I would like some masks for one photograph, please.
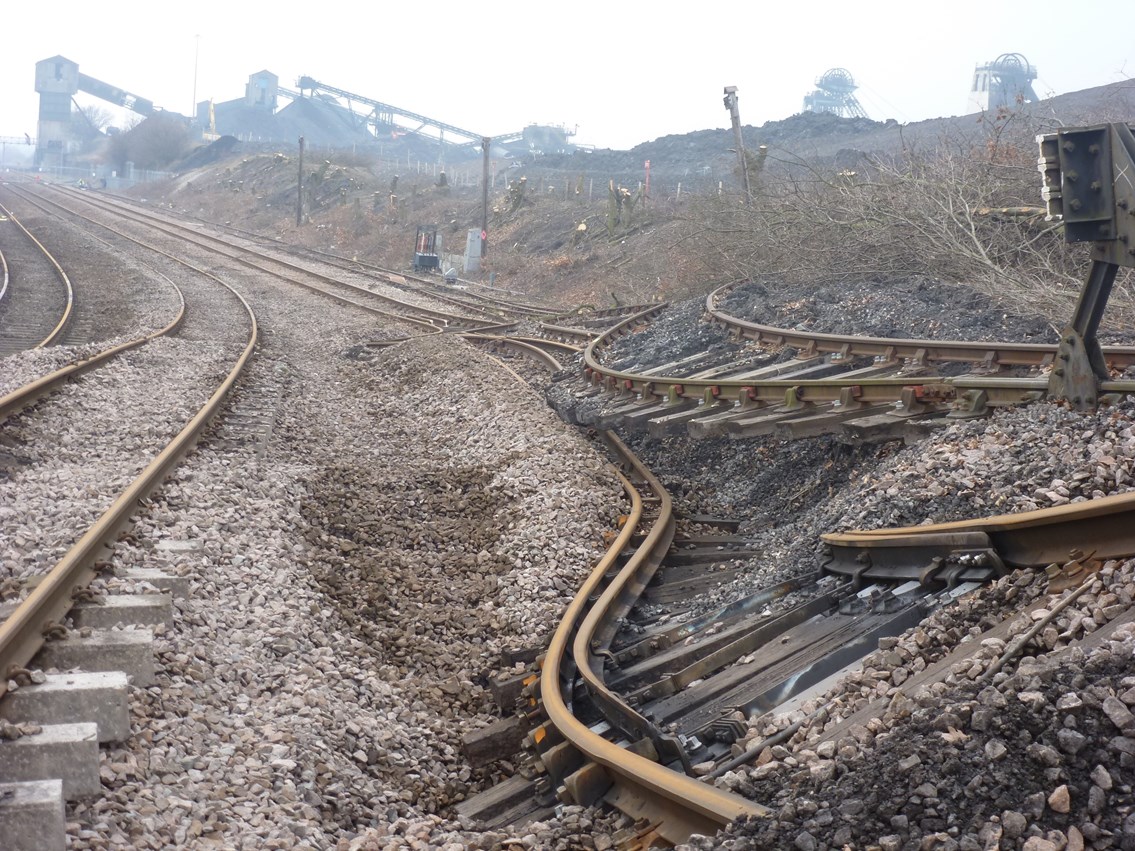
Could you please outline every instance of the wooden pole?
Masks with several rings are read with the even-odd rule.
[[[303,193],[304,189],[303,178],[303,171],[304,149],[305,145],[304,136],[299,136],[298,181],[296,222],[297,227],[302,226],[303,216]]]

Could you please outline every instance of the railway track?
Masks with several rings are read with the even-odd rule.
[[[372,263],[305,246],[295,245],[232,225],[213,222],[183,214],[171,221],[179,224],[187,218],[203,226],[221,231],[298,256],[317,258],[345,272],[363,271],[394,287],[410,292],[428,291],[433,298],[467,309],[498,317],[508,313],[533,317],[551,317],[562,315],[560,309],[516,300],[510,297],[518,294],[475,282],[465,282],[464,289],[456,289],[452,286],[438,283],[436,279],[383,268]],[[124,207],[155,216],[156,211],[131,199],[100,193],[105,197],[112,197]]]
[[[353,295],[379,300],[404,321],[424,322],[440,327],[474,328],[496,323],[511,313],[518,315],[548,315],[549,310],[505,301],[494,303],[485,299],[475,302],[452,298],[451,291],[427,281],[428,286],[408,287],[406,277],[357,263],[350,263],[325,252],[303,252],[320,266],[328,267],[333,275],[308,265],[303,266],[275,255],[251,248],[246,238],[239,243],[213,235],[203,227],[189,227],[183,222],[101,196],[92,197],[82,193],[67,193],[74,199],[113,210],[122,217],[173,233],[198,244],[214,246],[237,262],[274,265],[293,278],[297,273]],[[419,303],[424,299],[431,302],[446,301],[460,308],[461,313]],[[394,288],[412,296],[416,301],[393,297],[381,291]],[[351,283],[350,278],[361,278],[362,283]],[[269,271],[261,265],[256,265],[262,271]]]
[[[1046,397],[1049,381],[1043,371],[1051,369],[1059,350],[1056,345],[884,339],[777,329],[728,316],[718,306],[725,287],[707,296],[706,314],[741,339],[752,340],[757,347],[731,351],[714,361],[705,351],[660,365],[621,364],[613,352],[620,337],[641,329],[663,312],[663,306],[652,307],[624,320],[589,343],[584,353],[582,383],[555,400],[559,411],[569,420],[602,428],[616,425],[657,435],[684,434],[700,438],[722,436],[745,438],[769,435],[784,439],[833,434],[852,444],[916,437],[953,419],[986,416],[993,408],[1026,404]],[[1098,402],[1104,404],[1135,392],[1135,380],[1115,379],[1100,381]],[[1135,356],[1135,347],[1102,347],[1108,366],[1115,371],[1127,370]],[[934,364],[967,363],[972,371],[950,376],[927,372]],[[1010,370],[1027,370],[1026,374],[1005,374]]]
[[[71,319],[75,297],[72,282],[62,267],[38,239],[6,208],[0,205],[0,223],[7,238],[0,245],[0,263],[3,275],[3,284],[0,288],[0,356],[32,348],[42,348],[59,342]]]
[[[208,415],[203,414],[193,419],[193,434],[180,441],[180,449],[163,452],[154,465],[117,500],[94,530],[82,539],[82,547],[66,554],[50,575],[55,578],[35,581],[35,588],[4,621],[4,663],[17,687],[14,694],[22,699],[33,697],[40,685],[54,687],[53,678],[41,683],[40,665],[52,665],[58,662],[30,662],[31,658],[45,641],[51,651],[67,644],[70,636],[64,624],[98,631],[92,624],[106,624],[106,617],[131,619],[126,607],[114,596],[102,597],[102,586],[96,582],[95,600],[83,603],[79,610],[71,610],[72,597],[82,602],[90,595],[78,589],[94,578],[93,564],[102,565],[128,517],[169,470],[166,458],[181,451],[199,436]],[[279,366],[272,372],[277,381],[261,381],[237,394],[238,405],[227,414],[210,442],[217,450],[229,452],[234,445],[248,442],[247,431],[253,436],[252,457],[263,457],[273,423],[261,421],[258,409],[278,407],[288,384],[287,370],[281,373]],[[90,362],[77,363],[20,392],[20,404],[11,408],[23,407],[82,372],[144,342],[141,338],[122,348],[116,347]],[[68,797],[89,795],[92,788],[91,763],[86,762],[83,767],[76,766],[74,776],[66,775],[48,795]],[[154,246],[111,228],[112,239],[157,252],[167,262],[174,258],[166,247]],[[148,576],[144,578],[128,577],[126,583],[174,588],[185,584],[178,576]],[[8,727],[8,732],[23,730],[29,733],[15,740],[24,753],[32,753],[38,734],[27,727],[30,716],[23,716],[22,726]],[[98,722],[108,728],[95,736],[116,738],[125,736],[122,720],[121,716],[113,722],[102,719]],[[144,685],[153,677],[152,661],[131,673],[136,685]],[[161,623],[169,624],[169,598],[165,595],[164,602],[155,604],[167,614],[157,616]],[[84,727],[80,734],[85,753],[95,741]],[[188,330],[193,337],[202,337],[206,330],[199,322]],[[127,629],[136,638],[145,638],[145,628],[140,622],[137,629]],[[255,338],[248,340],[241,362],[246,361],[255,343]],[[121,707],[119,714],[126,712],[120,697],[105,701]],[[232,374],[223,389],[231,389],[235,378]],[[10,419],[6,431],[11,435],[16,427]],[[211,411],[215,412],[220,395],[216,395]],[[22,717],[13,708],[9,719]],[[125,691],[125,677],[116,688]],[[153,654],[144,648],[137,656]],[[257,387],[264,389],[268,395],[258,394]],[[143,594],[146,598],[163,595]],[[255,329],[255,319],[248,315]],[[44,632],[45,623],[52,628]]]
[[[140,688],[154,681],[153,631],[171,622],[169,595],[159,593],[107,594],[103,572],[120,536],[129,534],[136,513],[189,451],[221,407],[258,343],[257,321],[249,303],[213,275],[210,286],[224,285],[226,296],[202,299],[193,286],[194,325],[184,322],[184,307],[167,327],[52,373],[5,397],[5,435],[22,445],[21,455],[52,457],[42,442],[63,433],[60,470],[70,470],[76,488],[87,488],[84,508],[74,507],[73,527],[38,533],[49,537],[39,541],[27,531],[18,532],[15,541],[34,540],[21,563],[4,577],[4,617],[0,627],[0,668],[6,673],[0,685],[6,729],[2,758],[6,795],[26,796],[48,813],[48,833],[30,835],[44,847],[62,847],[62,822],[50,823],[53,808],[62,818],[63,801],[96,794],[100,790],[98,745],[128,737],[127,676]],[[189,349],[174,341],[152,342],[187,326],[223,341],[231,305],[243,311],[245,325],[217,384],[197,376],[175,377],[170,362],[188,358]],[[97,448],[93,464],[82,457],[100,440],[94,431],[111,411],[97,411],[97,399],[124,395],[122,383],[140,380],[151,389],[135,388],[138,417],[153,423],[150,439]],[[35,466],[6,482],[6,490],[20,505],[34,505]],[[52,402],[13,420],[8,408],[26,404],[82,374],[86,377]],[[152,589],[174,582],[174,578],[143,571],[127,578]],[[208,373],[225,360],[223,344],[207,352],[200,367]],[[87,406],[86,429],[70,427],[66,408]],[[10,841],[24,845],[30,837],[12,823]],[[200,388],[204,403],[187,406]],[[120,365],[127,354],[135,359],[129,368]],[[43,675],[42,669],[69,671]]]
[[[823,704],[773,737],[750,739],[744,719],[787,715],[817,697],[870,654],[921,623],[930,613],[948,609],[981,587],[1048,567],[1058,611],[1089,589],[1094,574],[1067,554],[1092,546],[1092,565],[1135,555],[1129,512],[1135,509],[1135,496],[1129,494],[1058,509],[934,526],[825,535],[829,556],[821,573],[766,587],[712,611],[687,610],[691,594],[728,581],[729,566],[749,556],[744,539],[718,533],[685,535],[672,542],[662,519],[644,526],[641,498],[635,498],[626,526],[577,598],[597,607],[586,617],[573,605],[541,660],[538,692],[531,673],[517,703],[522,722],[533,723],[525,741],[538,760],[534,782],[488,791],[459,809],[498,828],[521,825],[540,810],[517,805],[518,788],[539,797],[592,804],[603,800],[635,818],[636,831],[622,840],[628,848],[683,842],[693,833],[714,834],[726,820],[701,809],[693,817],[652,779],[660,764],[685,781],[692,775],[711,780],[731,774],[829,714]],[[923,687],[975,662],[983,643],[976,642],[915,678],[907,688]],[[884,712],[886,701],[878,701],[827,733],[827,740]],[[669,515],[669,498],[647,487],[659,519]],[[998,643],[1013,615],[1011,609],[986,635]],[[634,616],[630,607],[653,608],[655,612]],[[768,813],[756,807],[744,815],[762,817]],[[680,568],[694,564],[699,568],[682,577]],[[629,539],[639,543],[631,557],[626,549]],[[658,765],[643,765],[643,753]],[[619,449],[623,465],[634,465]],[[636,468],[635,480],[649,476]]]
[[[1087,592],[1098,596],[1091,561],[1122,559],[1133,552],[1126,496],[1047,512],[931,527],[829,535],[830,560],[819,572],[770,585],[712,610],[681,607],[691,596],[728,582],[740,562],[760,555],[722,518],[682,518],[679,533],[667,490],[609,434],[632,508],[571,605],[520,696],[534,759],[528,767],[545,811],[554,799],[592,805],[604,800],[627,812],[635,827],[620,840],[628,848],[680,842],[695,833],[713,832],[743,816],[760,820],[769,813],[762,805],[714,784],[805,728],[821,709],[767,738],[753,740],[745,732],[745,720],[814,698],[832,678],[933,611],[947,609],[982,584],[1018,581],[1013,569],[1059,566],[1073,548],[1086,549],[1053,574],[1068,584],[1039,625]],[[778,348],[788,345],[805,352],[839,346],[823,364],[746,362],[619,369],[603,361],[604,347],[642,320],[638,315],[589,343],[585,357],[592,389],[621,394],[591,422],[661,428],[656,418],[690,414],[700,405],[721,407],[662,425],[691,424],[709,415],[728,414],[716,423],[743,423],[735,435],[803,435],[810,432],[763,431],[770,424],[753,419],[791,413],[775,423],[794,422],[801,408],[825,421],[817,433],[829,433],[836,414],[824,408],[836,386],[839,407],[859,402],[909,405],[908,416],[980,415],[989,408],[1032,401],[1044,392],[1037,378],[966,376],[911,375],[936,361],[1043,369],[1056,360],[1051,351],[1037,362],[1011,363],[1022,351],[971,345],[968,352],[946,346],[870,354],[877,341],[819,338],[737,326]],[[476,342],[515,348],[553,370],[563,364],[533,341],[473,332]],[[922,685],[940,682],[959,664],[978,665],[977,656],[964,654],[916,677]],[[665,407],[686,404],[688,387],[700,401],[684,409],[661,408],[656,385],[666,385]],[[1100,385],[1109,396],[1129,393],[1125,381]],[[840,376],[831,381],[801,376],[832,367]],[[898,368],[889,378],[841,372]],[[773,366],[785,371],[770,380],[751,374]],[[992,681],[1004,659],[999,659],[980,674]],[[958,405],[958,387],[981,392]],[[277,385],[267,406],[277,406],[284,390]],[[841,363],[861,356],[872,359],[872,366]],[[1122,364],[1123,350],[1107,353],[1112,364]],[[777,398],[787,410],[762,411]]]

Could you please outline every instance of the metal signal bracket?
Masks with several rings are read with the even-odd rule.
[[[1093,408],[1098,404],[1099,382],[1110,377],[1097,337],[1098,327],[1120,266],[1135,266],[1135,135],[1129,125],[1114,123],[1087,127],[1065,129],[1037,137],[1040,150],[1038,168],[1042,175],[1042,196],[1046,205],[1046,221],[1063,222],[1065,239],[1069,243],[1092,242],[1092,266],[1077,303],[1071,323],[1063,330],[1048,388],[1049,398],[1066,400],[1079,411]]]

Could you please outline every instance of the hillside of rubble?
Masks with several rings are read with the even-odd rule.
[[[482,162],[387,161],[361,152],[308,149],[302,170],[305,191],[302,223],[297,225],[297,187],[301,173],[298,148],[267,147],[226,137],[195,151],[176,167],[176,179],[137,187],[131,194],[194,216],[405,271],[410,265],[418,226],[437,227],[445,254],[461,254],[468,234],[487,223],[487,250],[479,271],[469,277],[565,306],[637,303],[699,295],[721,282],[784,266],[802,275],[809,263],[781,257],[818,243],[797,224],[798,244],[772,245],[763,263],[760,251],[727,246],[732,228],[720,220],[736,209],[741,179],[731,131],[719,129],[653,139],[628,151],[596,150],[491,162],[487,205],[482,206]],[[975,163],[986,161],[1014,169],[1020,186],[985,193],[995,203],[1040,205],[1035,135],[1063,126],[1118,120],[1135,115],[1135,83],[1123,82],[1027,104],[1010,113],[945,118],[906,124],[807,112],[744,130],[754,196],[768,198],[768,209],[784,208],[783,179],[799,182],[800,169],[819,175],[867,174],[882,163],[945,150]],[[966,276],[943,261],[935,267],[896,270],[962,280]],[[831,269],[846,269],[846,259],[827,257]],[[761,234],[750,233],[750,243],[760,248]]]

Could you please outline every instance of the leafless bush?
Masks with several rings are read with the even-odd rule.
[[[117,168],[124,171],[127,163],[132,161],[138,169],[162,169],[183,157],[189,148],[190,140],[188,128],[183,119],[168,113],[158,113],[148,117],[127,132],[112,137],[108,149],[108,160]]]
[[[1039,208],[1040,179],[1033,133],[1015,125],[1015,116],[1004,112],[979,126],[973,138],[942,139],[930,150],[906,149],[896,156],[862,156],[855,170],[827,167],[771,153],[776,167],[767,169],[747,206],[738,196],[715,196],[698,205],[696,214],[688,219],[684,239],[702,244],[703,275],[714,281],[750,277],[777,278],[800,285],[869,279],[884,282],[920,275],[964,284],[993,297],[1014,312],[1046,315],[1057,325],[1068,320],[1090,261],[1085,248],[1066,245],[1059,223],[1046,222]],[[1109,324],[1129,323],[1135,308],[1125,275],[1112,298]]]

